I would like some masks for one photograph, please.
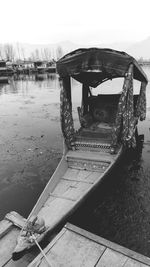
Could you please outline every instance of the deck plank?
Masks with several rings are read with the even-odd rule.
[[[55,188],[52,193],[56,195],[60,195],[59,196],[64,194],[69,188],[74,187],[76,186],[77,182],[75,181],[62,180],[61,179]]]
[[[66,232],[59,241],[55,243],[55,244],[47,254],[47,256],[49,260],[53,267],[81,267],[79,266],[86,267],[93,267],[99,259],[100,255],[104,252],[105,248],[105,247],[98,244],[94,242],[92,244],[90,241],[83,237],[69,231],[66,231]],[[47,264],[44,259],[43,259],[42,263],[38,266],[42,267],[46,267],[48,265]]]
[[[65,192],[64,192],[63,196],[74,199],[75,200],[79,199],[82,195],[83,196],[86,191],[89,190],[92,185],[92,184],[85,183],[79,182],[77,182],[76,185],[77,186],[71,187]]]
[[[62,180],[61,180],[52,193],[55,197],[70,198],[70,200],[76,200],[80,198],[84,193],[85,192],[92,186],[92,184],[79,182],[74,181]]]
[[[102,176],[102,172],[95,172],[83,170],[79,170],[70,168],[69,167],[67,171],[62,178],[67,179],[65,180],[70,180],[82,182],[93,183],[100,177]]]
[[[79,171],[80,170],[76,169],[68,168],[66,172],[65,173],[62,178],[67,178],[65,179],[72,177],[72,179],[77,179]]]
[[[66,213],[69,212],[73,205],[73,201],[70,201],[66,199],[56,198],[51,202],[49,203],[47,199],[47,201],[38,214],[38,216],[44,218],[45,224],[51,227],[52,227],[56,224],[54,223],[58,223],[59,220],[63,218]]]
[[[96,266],[97,267],[120,267],[124,266],[124,265],[128,258],[120,253],[119,253],[108,248],[107,248]]]

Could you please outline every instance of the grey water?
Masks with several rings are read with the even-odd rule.
[[[62,136],[60,128],[59,115],[59,97],[60,91],[57,75],[45,75],[36,76],[20,76],[9,79],[9,84],[0,84],[0,149],[1,153],[0,162],[0,220],[4,217],[7,212],[14,210],[27,217],[56,167],[62,155]],[[139,123],[138,129],[140,134],[144,134],[144,143],[139,150],[126,154],[119,164],[94,193],[70,219],[71,222],[105,238],[146,255],[150,257],[150,84],[147,85],[147,117],[145,121]],[[73,113],[75,121],[75,127],[78,127],[76,107],[80,104],[81,90],[80,84],[72,80],[73,93]],[[102,87],[101,92],[108,93],[121,91],[122,81],[118,78],[115,82],[109,81]],[[144,69],[150,80],[150,67]],[[139,89],[139,84],[135,82],[135,94]],[[93,90],[93,95],[100,89]]]

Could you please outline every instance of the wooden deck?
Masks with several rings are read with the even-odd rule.
[[[69,223],[67,223],[57,236],[54,238],[44,250],[51,264],[51,267],[96,267],[143,267],[150,266],[150,258],[147,257],[128,249],[102,238],[82,229]],[[15,212],[7,214],[4,220],[0,222],[0,267],[48,267],[47,263],[41,254],[37,255],[38,251],[35,253],[29,253],[24,256],[19,260],[15,261],[12,260],[12,252],[14,248],[18,235],[20,231],[20,227],[24,224],[25,220]]]
[[[12,258],[12,253],[16,244],[16,241],[18,236],[20,232],[20,230],[23,226],[25,221],[25,219],[17,213],[15,212],[10,212],[5,216],[4,220],[0,221],[0,267],[27,267],[30,262],[36,257],[34,256],[38,255],[39,249],[36,254],[30,253],[29,253],[26,255],[25,255],[20,259],[16,261],[13,261]]]
[[[67,223],[61,231],[44,250],[49,261],[52,267],[88,267],[143,267],[150,266],[150,258],[147,257],[109,241],[103,238],[97,236],[84,230],[77,227],[71,224]],[[27,267],[47,267],[49,266],[41,254],[39,254]]]

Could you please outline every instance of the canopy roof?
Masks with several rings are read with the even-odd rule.
[[[78,49],[66,55],[60,59],[57,63],[57,71],[61,77],[71,76],[80,82],[88,85],[94,87],[98,86],[101,83],[107,80],[115,78],[124,77],[125,76],[130,64],[132,63],[134,67],[133,70],[133,78],[142,82],[148,82],[146,74],[144,72],[135,59],[126,53],[110,49],[91,48],[83,49]]]

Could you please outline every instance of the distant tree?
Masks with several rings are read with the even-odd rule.
[[[25,51],[23,47],[21,47],[21,55],[24,60],[25,60]]]
[[[14,47],[10,44],[5,44],[3,47],[5,58],[6,60],[10,61],[14,61],[15,57],[15,52]]]
[[[64,53],[62,47],[60,46],[58,46],[56,50],[56,56],[57,60],[61,58],[62,57]]]
[[[30,57],[32,61],[41,60],[41,54],[39,50],[40,49],[35,49],[32,53],[31,51]]]
[[[38,49],[36,49],[35,52],[35,58],[36,60],[40,60],[40,53]]]
[[[3,48],[4,47],[0,46],[0,60],[4,59],[3,58]]]
[[[44,58],[46,61],[50,61],[51,59],[51,53],[50,49],[46,48],[44,48],[43,52]]]
[[[143,57],[140,57],[138,61],[139,62],[143,62],[144,61]]]
[[[30,61],[35,61],[35,57],[34,52],[32,52],[29,58],[32,60]]]

